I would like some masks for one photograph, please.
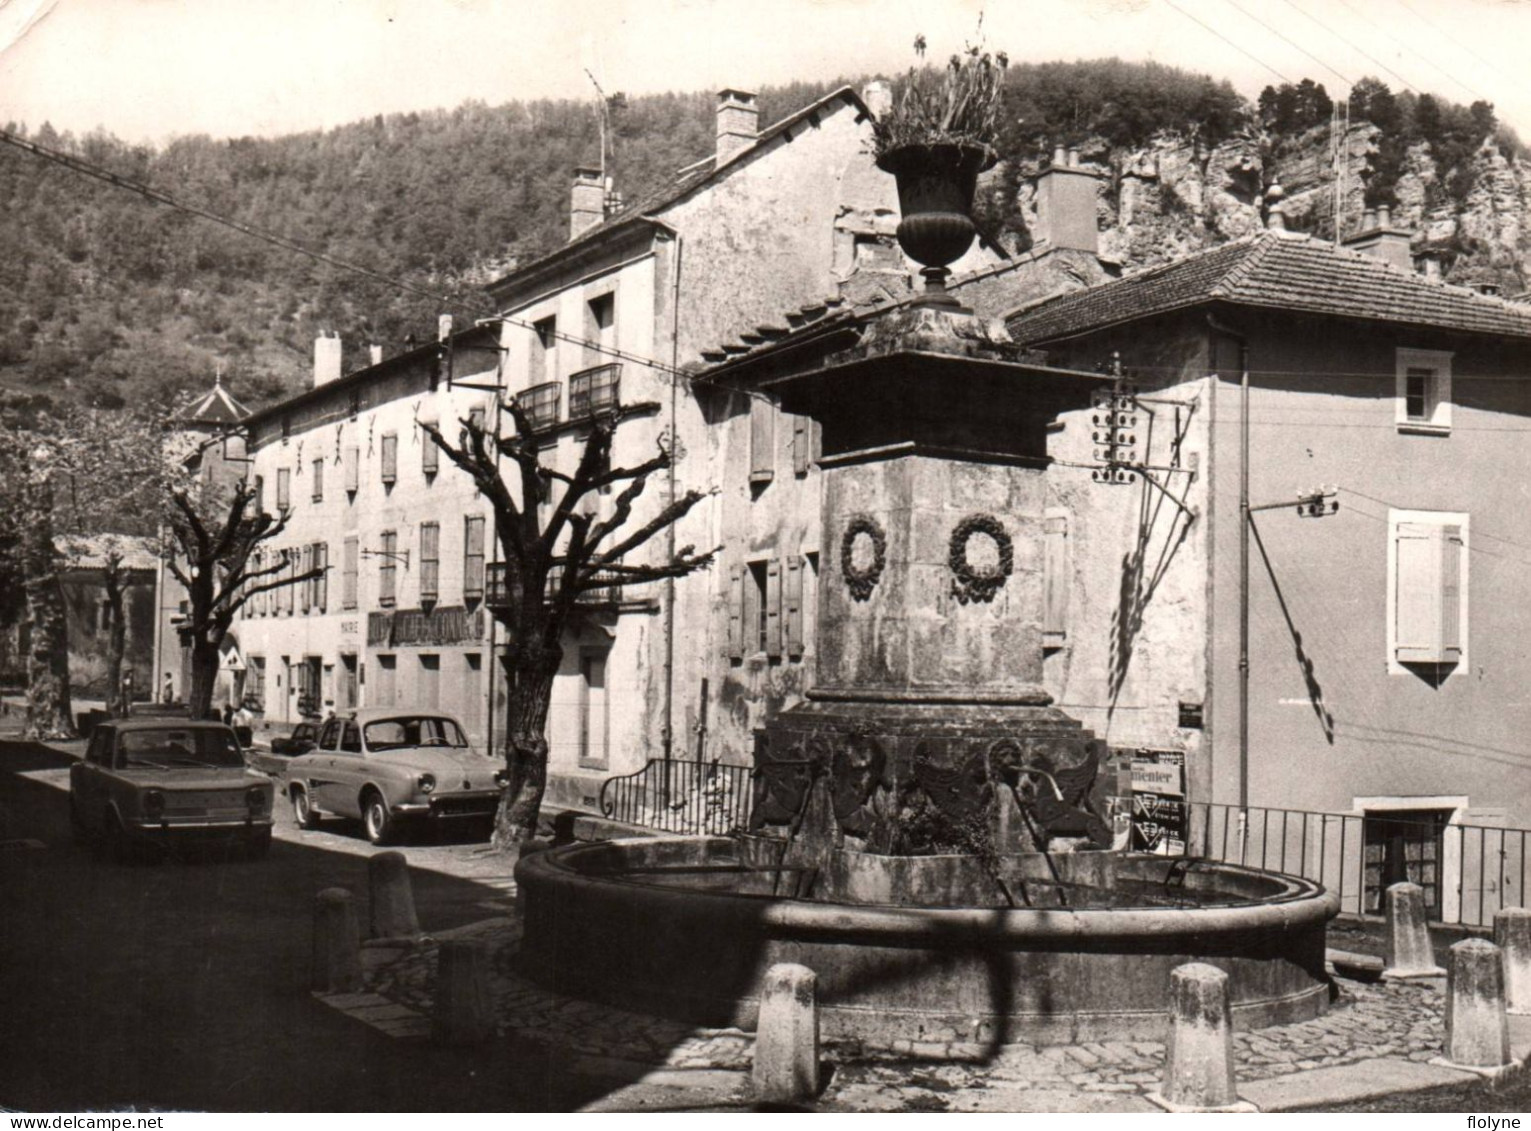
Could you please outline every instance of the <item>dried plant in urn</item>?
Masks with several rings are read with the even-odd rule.
[[[1008,57],[1002,52],[991,54],[980,46],[969,45],[962,54],[953,55],[942,72],[911,68],[894,97],[891,109],[873,122],[876,165],[896,178],[902,218],[897,234],[902,250],[922,266],[926,302],[956,307],[957,302],[944,292],[948,266],[967,252],[977,231],[971,216],[978,174],[993,165],[997,158],[993,145]],[[915,40],[916,54],[924,56],[925,41],[922,35]]]

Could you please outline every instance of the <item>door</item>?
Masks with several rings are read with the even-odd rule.
[[[604,769],[608,767],[608,736],[606,670],[606,652],[585,651],[580,656],[581,679],[580,694],[580,764],[589,768]]]
[[[339,750],[340,721],[331,719],[321,728],[316,747],[308,755],[310,770],[309,779],[313,794],[312,800],[327,812],[356,816],[355,789],[352,783],[356,781],[359,771],[352,759]]]
[[[373,682],[375,689],[372,705],[383,707],[391,707],[396,704],[397,657],[393,655],[378,655]]]
[[[355,654],[341,654],[341,668],[339,684],[337,690],[337,712],[343,712],[354,709],[358,704],[358,660]]]
[[[1363,824],[1365,875],[1365,909],[1368,913],[1381,914],[1386,889],[1394,883],[1411,882],[1422,887],[1427,918],[1441,918],[1444,831],[1452,810],[1423,809],[1419,810],[1370,810],[1365,813]]]
[[[440,709],[440,656],[433,654],[421,654],[418,658],[419,666],[417,703],[422,709],[433,710]]]

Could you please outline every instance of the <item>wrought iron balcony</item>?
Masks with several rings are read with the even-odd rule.
[[[622,366],[618,362],[589,368],[576,373],[570,377],[569,420],[580,420],[615,411],[619,404],[619,386]]]

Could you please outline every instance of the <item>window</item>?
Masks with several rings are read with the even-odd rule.
[[[327,589],[328,545],[324,542],[317,542],[311,548],[311,568],[321,571],[312,581],[312,602],[316,611],[322,613],[327,612]]]
[[[486,409],[482,406],[477,406],[469,409],[469,421],[472,426],[482,432],[486,427]]]
[[[353,496],[359,488],[359,448],[354,445],[347,447],[344,452],[344,469],[345,489],[348,494]]]
[[[422,473],[427,477],[436,475],[439,468],[439,454],[440,450],[429,434],[422,428],[420,433],[422,446],[421,451],[421,463]],[[432,428],[436,428],[439,424],[435,419],[422,422]]]
[[[264,710],[266,673],[266,662],[264,656],[250,656],[245,681],[244,706],[254,710]]]
[[[619,402],[619,386],[621,367],[618,363],[595,366],[570,377],[569,416],[572,421],[615,410]]]
[[[585,335],[587,342],[584,348],[586,366],[598,365],[611,355],[596,346],[609,349],[615,346],[615,295],[609,292],[591,299],[587,304]]]
[[[1410,882],[1421,886],[1427,915],[1430,919],[1440,918],[1442,910],[1442,878],[1444,858],[1444,835],[1452,810],[1421,809],[1417,810],[1366,810],[1362,824],[1364,863],[1364,911],[1371,914],[1383,913],[1385,890],[1394,883]]]
[[[580,654],[580,742],[579,759],[582,766],[603,769],[608,765],[608,706],[606,682],[607,653],[586,650]]]
[[[770,483],[774,477],[775,455],[775,406],[760,396],[750,398],[750,483],[761,485]]]
[[[298,554],[291,549],[284,549],[282,562],[283,568],[279,576],[286,583],[277,591],[281,596],[281,610],[290,615],[294,612],[295,591],[295,579],[298,574]]]
[[[358,538],[353,536],[345,539],[343,543],[343,572],[342,607],[346,610],[355,610],[358,605],[358,587],[359,543]]]
[[[386,433],[381,438],[381,481],[386,485],[390,486],[396,482],[397,476],[397,435],[392,433]]]
[[[530,347],[529,370],[529,378],[532,385],[557,379],[557,325],[555,317],[548,317],[533,322],[534,338]]]
[[[529,388],[516,397],[516,401],[533,429],[540,429],[552,426],[558,422],[561,387],[557,382],[549,382]]]
[[[1390,510],[1389,515],[1390,553],[1389,561],[1388,626],[1389,670],[1396,673],[1412,671],[1419,675],[1418,664],[1430,668],[1428,675],[1444,675],[1443,669],[1468,663],[1468,593],[1469,539],[1468,514],[1456,513]]]
[[[463,591],[465,600],[481,599],[484,595],[485,575],[485,520],[483,516],[466,516],[464,527],[464,572]]]
[[[1451,352],[1399,348],[1396,355],[1396,377],[1395,420],[1400,431],[1443,433],[1449,431],[1451,423]]]
[[[437,600],[439,593],[439,557],[440,527],[438,523],[421,523],[420,530],[420,598],[422,602]]]
[[[397,534],[393,531],[385,531],[380,536],[379,563],[379,593],[378,602],[380,606],[391,607],[396,603],[396,561],[394,556],[397,549]]]
[[[312,460],[312,501],[316,503],[321,502],[323,498],[324,468],[325,462],[323,458]]]
[[[291,469],[283,468],[277,471],[277,491],[276,502],[279,513],[285,514],[291,510],[290,487]]]

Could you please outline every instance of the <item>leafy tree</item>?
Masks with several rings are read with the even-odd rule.
[[[252,485],[241,479],[227,489],[202,475],[193,482],[175,484],[169,489],[167,524],[170,540],[165,549],[167,568],[188,592],[188,612],[179,634],[191,647],[191,686],[186,698],[194,717],[208,715],[217,677],[221,649],[237,612],[254,596],[324,576],[323,567],[296,574],[290,550],[277,553],[270,564],[259,563],[256,550],[280,536],[288,524],[287,512],[278,517],[250,510],[257,496]]]
[[[494,617],[507,628],[504,664],[508,695],[506,727],[508,783],[497,815],[493,844],[503,851],[516,851],[534,836],[547,776],[548,746],[545,733],[554,680],[563,654],[562,639],[583,594],[682,577],[709,566],[716,551],[700,553],[688,545],[645,565],[628,559],[684,517],[706,495],[692,490],[663,504],[648,518],[634,518],[634,509],[651,478],[671,467],[671,454],[662,447],[649,460],[627,467],[611,466],[612,439],[626,414],[621,410],[594,418],[574,472],[568,474],[544,462],[544,448],[513,398],[504,403],[516,427],[513,435],[501,435],[463,419],[457,445],[450,443],[435,426],[422,422],[421,427],[459,470],[471,477],[494,509],[505,574],[504,597],[490,605]],[[618,489],[608,518],[587,513],[579,504],[594,492]],[[502,478],[498,464],[500,457],[508,461],[514,485]]]

